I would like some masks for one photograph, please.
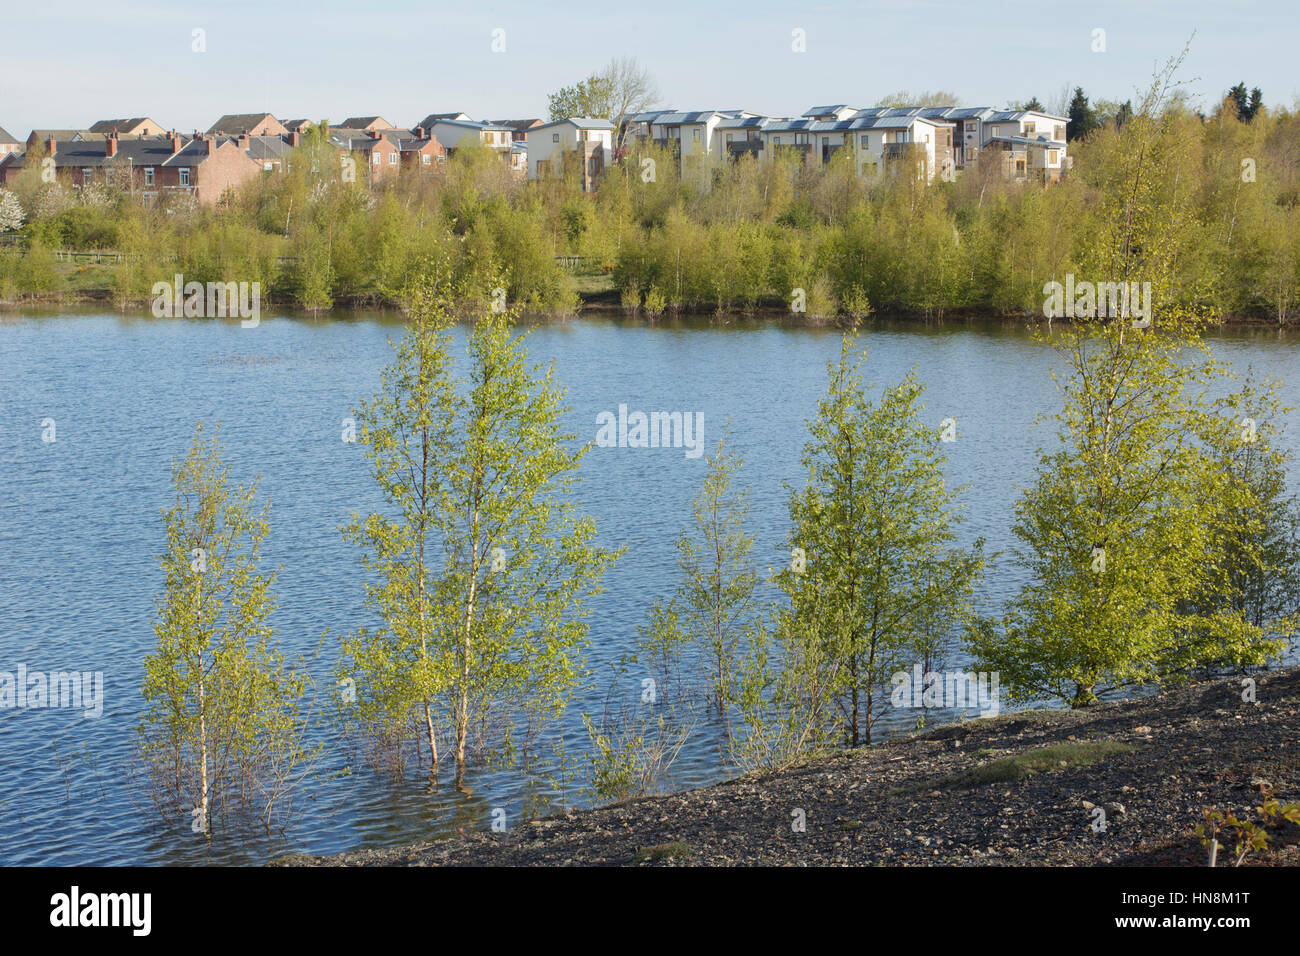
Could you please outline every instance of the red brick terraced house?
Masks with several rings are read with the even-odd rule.
[[[262,169],[233,138],[204,136],[187,139],[173,132],[169,135],[122,140],[114,134],[92,141],[51,139],[45,142],[43,158],[52,158],[57,179],[75,190],[96,183],[112,183],[145,200],[187,192],[203,205],[213,205],[227,192],[253,177]],[[23,171],[27,156],[9,156],[0,167],[0,184],[9,184]]]
[[[216,134],[237,135],[242,133],[264,136],[283,136],[290,132],[276,117],[268,113],[249,113],[247,114],[227,114],[218,119],[206,132],[211,135]]]
[[[367,168],[371,184],[395,175],[403,170],[438,171],[445,160],[446,150],[437,139],[420,126],[410,130],[373,128],[368,130],[340,127],[330,129],[329,142],[337,148],[351,153],[356,163],[355,173],[359,178]]]

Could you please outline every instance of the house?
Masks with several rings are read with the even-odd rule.
[[[218,119],[207,131],[207,135],[236,135],[242,133],[248,133],[252,135],[284,135],[290,131],[270,113],[248,113],[246,114],[227,114]]]
[[[507,127],[489,123],[444,119],[428,124],[422,123],[421,127],[427,129],[446,149],[449,155],[454,155],[455,150],[463,145],[475,144],[487,147],[499,153],[505,162],[509,163],[513,141],[512,130]]]
[[[803,117],[821,122],[844,122],[873,121],[859,124],[861,129],[899,128],[897,124],[906,123],[907,131],[884,137],[891,146],[890,153],[897,156],[900,141],[924,145],[925,159],[930,168],[927,179],[937,171],[946,177],[977,162],[981,151],[991,144],[998,154],[994,160],[1007,179],[1037,178],[1044,182],[1057,181],[1070,164],[1065,145],[1065,118],[1038,111],[1011,110],[1000,111],[987,107],[874,107],[855,110],[845,105],[812,107]],[[834,140],[834,132],[820,128],[810,133]],[[914,120],[922,120],[934,129],[928,133],[924,126],[917,126]],[[884,150],[876,150],[882,160]]]
[[[396,174],[402,170],[417,170],[435,173],[444,163],[448,151],[436,137],[422,127],[411,130],[391,129],[367,129],[339,127],[330,129],[328,141],[336,147],[354,154],[359,166],[363,164],[368,169],[371,183]]]
[[[708,110],[700,111],[652,110],[632,115],[625,122],[625,138],[652,143],[672,151],[679,161],[679,169],[683,173],[704,168],[711,159],[726,159],[717,154],[716,149],[718,141],[714,134],[724,121],[748,118],[757,118],[758,114],[742,110]]]
[[[368,131],[375,130],[390,130],[396,128],[381,116],[366,116],[364,117],[351,117],[343,121],[340,126],[346,128]]]
[[[301,135],[307,134],[315,125],[312,121],[305,119],[292,119],[283,121],[283,125],[289,133],[297,133]]]
[[[101,120],[93,124],[90,128],[92,132],[105,135],[116,131],[120,137],[139,136],[153,136],[165,134],[166,130],[157,123],[146,117]]]
[[[981,146],[982,151],[994,150],[1004,176],[1015,180],[1030,179],[1044,183],[1058,182],[1071,164],[1067,152],[1066,132],[1067,118],[1039,111],[1023,110],[1008,110],[994,113],[983,121],[984,137]]]
[[[585,192],[594,191],[611,157],[614,126],[607,119],[571,118],[537,126],[531,129],[527,147],[528,178],[535,180],[563,174],[567,156],[573,156],[579,167],[581,188]]]
[[[241,134],[234,140],[254,162],[258,163],[264,172],[282,172],[288,157],[301,143],[301,134],[294,130],[283,136],[266,136]]]
[[[184,193],[194,196],[200,203],[211,205],[232,189],[254,176],[260,168],[231,137],[201,136],[188,139],[174,132],[165,135],[122,140],[116,133],[96,139],[49,139],[43,144],[44,158],[53,159],[56,178],[72,188],[80,189],[93,184],[112,184],[147,199]],[[0,167],[0,181],[6,184],[22,172],[26,157],[9,156]]]
[[[491,121],[491,125],[510,128],[513,142],[526,142],[528,131],[543,125],[543,120],[536,118],[529,119],[505,120]]]
[[[455,112],[451,113],[432,113],[425,117],[418,125],[429,130],[439,121],[446,121],[467,122],[471,121],[471,116],[462,112]]]
[[[59,141],[74,141],[78,142],[92,140],[103,142],[104,136],[87,129],[33,129],[25,143],[25,149],[31,149],[39,144],[53,139]]]
[[[526,178],[528,170],[528,142],[516,140],[512,143],[511,150],[510,166],[513,173],[519,178]]]
[[[22,149],[22,144],[11,135],[2,127],[0,127],[0,158],[10,154],[19,153]]]

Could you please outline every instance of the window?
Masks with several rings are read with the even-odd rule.
[[[155,168],[149,167],[144,169],[144,182],[145,186],[153,186],[154,184]]]
[[[781,136],[773,136],[773,145],[777,146],[781,145]]]
[[[861,137],[861,147],[866,150],[869,146],[869,138],[867,134],[863,134]]]
[[[725,138],[727,144],[733,143],[733,134],[727,133]]]
[[[389,154],[388,159],[389,165],[396,165],[398,160],[398,154],[395,152]]]
[[[264,171],[272,171],[273,167],[273,163],[270,161],[266,161],[264,164]]]
[[[557,132],[552,134],[552,143],[558,143],[560,139],[559,133]]]
[[[823,147],[828,146],[829,144],[829,137],[824,136],[822,139],[822,143]]]
[[[693,129],[693,138],[697,143],[700,139],[700,129],[697,127]]]
[[[83,168],[82,172],[83,174],[83,185],[88,185],[92,182],[93,172],[91,168]]]
[[[179,184],[183,187],[188,187],[190,184],[190,169],[187,167],[183,167],[179,169]]]
[[[372,165],[379,165],[381,162],[381,155],[377,152],[372,152]]]
[[[431,156],[426,153],[422,155],[422,161],[423,165],[431,165]]]
[[[1048,159],[1049,165],[1057,165],[1058,161],[1058,150],[1048,150]]]
[[[1036,127],[1035,123],[1031,122],[1026,122],[1024,125],[1024,131],[1025,135],[1031,135],[1035,133]]]
[[[1016,160],[1016,172],[1019,174],[1023,174],[1025,171],[1025,162],[1022,158],[1022,160]]]

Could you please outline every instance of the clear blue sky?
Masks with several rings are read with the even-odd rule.
[[[796,115],[814,104],[839,103],[866,106],[894,90],[951,89],[965,104],[1000,106],[1035,95],[1049,106],[1063,87],[1081,85],[1092,98],[1126,99],[1196,31],[1183,74],[1202,103],[1213,103],[1235,81],[1261,87],[1268,105],[1292,105],[1300,94],[1300,4],[1293,0],[1108,0],[1086,3],[962,0],[778,3],[767,0],[534,0],[487,3],[392,0],[280,3],[275,0],[122,0],[66,0],[60,3],[9,0],[4,16],[0,89],[0,125],[22,139],[32,127],[80,127],[102,118],[144,115],[182,130],[205,129],[222,113],[267,110],[281,117],[330,118],[379,113],[398,126],[411,125],[428,113],[461,110],[478,119],[544,116],[548,92],[591,73],[615,55],[635,55],[655,74],[663,95],[661,105],[682,108],[745,108],[773,115]],[[1093,29],[1106,30],[1106,52],[1091,52]],[[805,30],[807,53],[792,52],[792,30]],[[192,30],[205,30],[206,53],[192,52]],[[492,53],[492,32],[504,29],[505,52]]]

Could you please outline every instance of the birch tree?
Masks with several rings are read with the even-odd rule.
[[[451,320],[460,297],[437,269],[420,280],[428,288],[411,292],[411,326],[379,394],[357,410],[358,434],[390,511],[355,517],[344,533],[365,549],[364,563],[375,579],[367,585],[368,601],[382,625],[344,640],[344,674],[356,677],[360,718],[393,742],[407,740],[414,723],[427,748],[432,776],[447,756],[438,739],[445,739],[460,787],[471,756],[505,760],[524,757],[542,729],[560,714],[583,674],[589,597],[600,592],[602,575],[617,555],[594,544],[595,522],[578,514],[571,498],[580,462],[590,445],[570,449],[575,437],[561,428],[563,392],[552,368],[531,367],[512,311],[488,311],[476,317],[468,336],[467,377],[455,376]]]
[[[276,575],[260,571],[260,547],[269,530],[269,502],[257,508],[255,486],[233,486],[217,440],[204,440],[201,424],[186,457],[172,468],[177,501],[163,512],[167,530],[167,548],[160,558],[166,581],[154,626],[158,641],[155,652],[146,658],[142,691],[148,706],[137,733],[137,749],[147,769],[156,802],[164,813],[188,812],[192,831],[211,838],[214,822],[225,820],[236,806],[254,811],[268,828],[308,769],[316,751],[304,742],[307,720],[302,706],[310,681],[271,646],[273,630],[267,618],[275,606],[270,591]]]

